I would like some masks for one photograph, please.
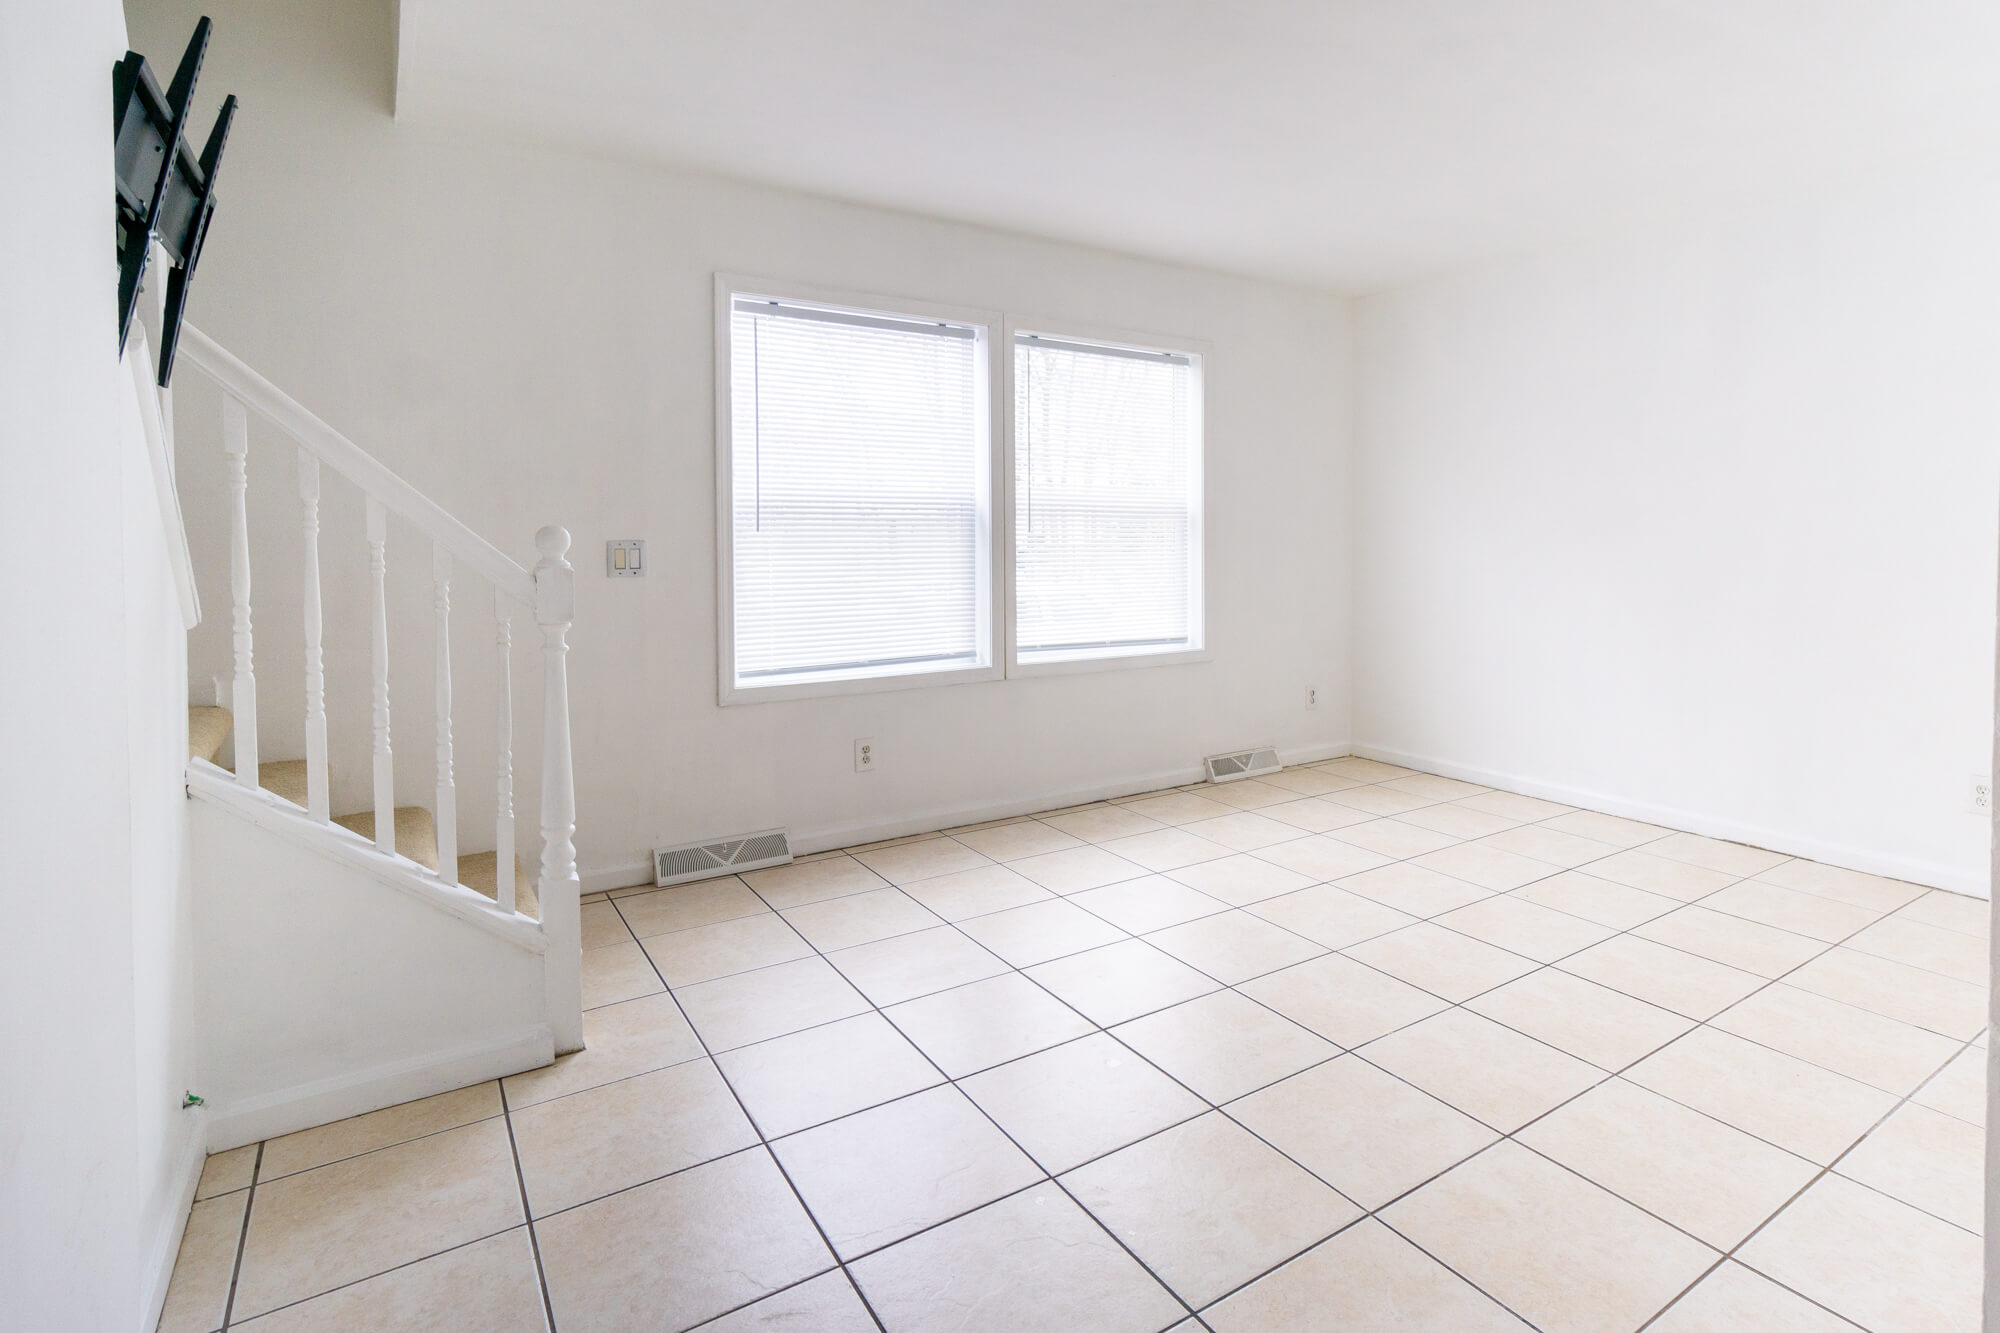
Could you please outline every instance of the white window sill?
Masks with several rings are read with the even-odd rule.
[[[988,664],[968,667],[961,666],[935,670],[898,671],[892,674],[830,675],[763,685],[723,684],[717,701],[723,707],[778,701],[915,689],[1004,679],[1000,666]]]
[[[1202,663],[1210,661],[1213,655],[1204,648],[1153,652],[1116,652],[1102,656],[1082,656],[1052,660],[1012,661],[1006,673],[1011,678],[1070,674]]]

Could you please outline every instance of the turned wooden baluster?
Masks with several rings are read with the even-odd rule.
[[[435,810],[438,874],[446,883],[458,883],[456,802],[453,767],[452,706],[449,633],[451,558],[442,543],[433,543],[433,575],[435,638],[434,661],[435,665],[436,803]]]
[[[330,818],[330,807],[322,639],[323,625],[319,555],[320,465],[318,459],[301,447],[298,452],[298,482],[302,507],[304,661],[306,705],[305,737],[308,814],[314,819],[325,823]]]
[[[393,855],[395,850],[393,767],[390,730],[388,639],[386,596],[386,512],[382,504],[371,497],[366,505],[366,524],[372,592],[372,693],[374,838],[379,850]]]
[[[536,618],[540,631],[544,662],[544,686],[541,809],[543,851],[538,886],[541,919],[548,942],[545,963],[546,1008],[558,1053],[582,1049],[581,1006],[580,889],[574,844],[575,804],[566,667],[567,633],[574,616],[574,569],[564,557],[572,541],[566,529],[551,525],[537,532],[536,543],[541,557],[535,568]]]
[[[233,715],[235,771],[238,784],[254,790],[259,786],[256,687],[253,664],[251,617],[251,580],[247,514],[247,464],[248,430],[245,404],[226,394],[223,400],[223,438],[230,503],[230,580],[231,584],[233,673],[230,704]]]
[[[504,595],[496,588],[495,595],[496,634],[495,639],[498,675],[495,856],[496,860],[496,894],[499,907],[510,912],[517,910],[515,871],[515,821],[513,799],[513,726],[511,688],[511,623]]]

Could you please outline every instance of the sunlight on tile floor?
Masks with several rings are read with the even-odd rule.
[[[162,1330],[679,1330],[1409,1330],[1973,1332],[1978,1312],[1987,907],[1983,902],[1359,759],[1340,759],[1226,786],[1188,788],[837,853],[731,879],[599,896],[584,905],[586,1051],[547,1068],[211,1157],[196,1195]]]

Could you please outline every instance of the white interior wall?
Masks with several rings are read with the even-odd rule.
[[[0,825],[10,857],[0,901],[7,927],[0,964],[0,1294],[10,1328],[151,1329],[200,1163],[200,1116],[179,1110],[181,1093],[195,1086],[184,848],[182,632],[130,376],[117,357],[107,101],[111,68],[127,47],[115,3],[0,7],[0,165],[13,206],[0,212],[0,351],[0,449],[8,463],[0,537],[9,571],[6,616],[13,650],[0,655],[7,718],[0,778]]]
[[[124,504],[119,527],[124,546],[125,692],[131,779],[129,862],[130,870],[138,1206],[142,1280],[154,1284],[142,1297],[144,1311],[158,1307],[165,1290],[206,1143],[207,1113],[183,1109],[185,1093],[208,1091],[199,1074],[200,1023],[195,994],[196,941],[188,807],[184,787],[187,756],[186,632],[137,402],[128,388],[121,434]]]
[[[203,965],[198,981],[204,1090],[210,1101],[210,1150],[217,1151],[544,1064],[554,1057],[554,1039],[545,1017],[543,956],[358,871],[352,866],[206,798],[193,801],[191,839],[199,900],[194,920]]]
[[[202,10],[217,21],[204,87],[243,96],[191,319],[524,564],[539,523],[567,524],[581,575],[571,663],[581,859],[585,870],[621,883],[640,876],[645,849],[666,842],[788,823],[808,846],[944,824],[994,811],[1196,777],[1200,755],[1243,743],[1272,743],[1299,756],[1340,752],[1346,741],[1348,305],[1337,297],[823,200],[391,121],[391,5],[290,6],[133,2],[134,33],[157,46],[182,38]],[[1215,348],[1208,372],[1209,663],[722,708],[716,704],[711,280],[717,270],[1204,339]],[[252,434],[253,534],[262,557],[255,605],[264,755],[299,755],[297,518],[289,449]],[[328,683],[339,806],[365,806],[367,652],[358,507],[327,487]],[[427,554],[391,532],[398,792],[427,803],[432,776]],[[460,584],[456,739],[463,848],[491,846],[491,631],[481,593]],[[180,391],[182,482],[206,597],[219,604],[225,584],[213,399],[189,371]],[[652,573],[632,581],[602,576],[605,539],[646,538]],[[534,750],[516,750],[524,820],[533,820]],[[197,638],[197,663],[223,664],[221,616]],[[539,687],[532,648],[522,645],[516,695],[532,700]],[[872,737],[881,771],[854,775],[851,741]],[[530,742],[536,711],[523,707],[517,729]]]
[[[1563,252],[1452,275],[1360,303],[1355,670],[1357,750],[1931,884],[1985,893],[1987,821],[1968,811],[1968,781],[1990,767],[1996,488],[2000,469],[2000,179],[1990,165],[1943,167]]]

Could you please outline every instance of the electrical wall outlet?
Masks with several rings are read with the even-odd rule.
[[[874,772],[876,768],[876,757],[872,738],[857,738],[853,743],[854,771],[858,774],[865,774]]]
[[[1314,710],[1318,707],[1319,699],[1319,689],[1315,686],[1309,686],[1306,690],[1305,706],[1307,710]]]
[[[1988,774],[1974,774],[1970,779],[1967,796],[1967,813],[1983,816],[1991,816],[1993,804],[1992,779]]]

